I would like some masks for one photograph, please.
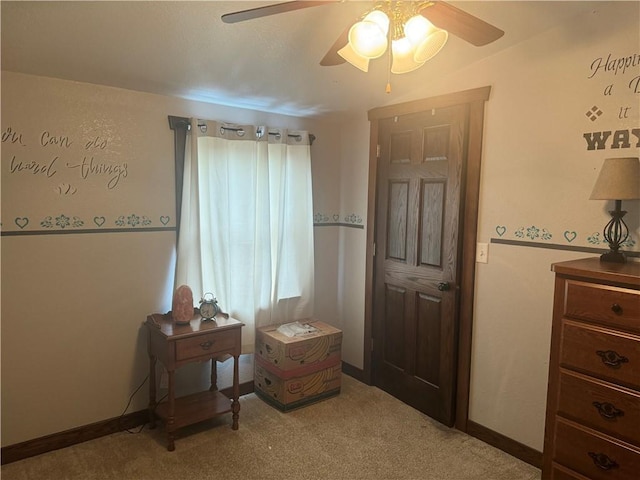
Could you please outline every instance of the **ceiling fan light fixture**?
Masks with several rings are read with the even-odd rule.
[[[445,45],[448,39],[448,32],[444,30],[438,29],[432,33],[420,43],[416,47],[414,53],[414,60],[419,63],[424,63],[434,57]]]
[[[350,43],[347,43],[343,48],[337,51],[337,54],[346,60],[350,64],[364,72],[368,72],[369,59],[360,55],[351,47]]]
[[[354,51],[359,55],[371,59],[378,58],[384,54],[387,48],[387,35],[379,25],[372,21],[364,20],[354,24],[351,28],[348,35],[349,43]]]

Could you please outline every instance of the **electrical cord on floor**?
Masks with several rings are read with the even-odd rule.
[[[151,410],[151,415],[155,415],[155,410],[158,405],[159,404],[168,396],[168,392],[158,400],[153,408],[152,412]],[[137,431],[133,431],[129,429],[126,429],[127,432],[131,434],[139,434],[144,428],[146,426],[147,422],[146,422],[141,425]]]
[[[138,386],[130,396],[127,404],[124,410],[120,416],[118,422],[119,427],[122,420],[124,416],[129,408],[133,398],[135,395],[142,387],[147,381],[150,378],[148,374],[139,386]],[[146,422],[141,425],[137,431],[135,431],[128,429],[123,429],[127,432],[133,434],[139,433],[145,428]],[[122,427],[118,429],[123,430]]]

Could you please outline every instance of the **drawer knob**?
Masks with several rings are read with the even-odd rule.
[[[207,341],[199,344],[203,350],[207,350],[212,346],[214,342],[212,341]]]
[[[619,464],[610,458],[605,454],[602,453],[588,452],[588,454],[592,459],[594,464],[599,468],[603,470],[610,470],[619,467]]]
[[[615,303],[611,306],[611,310],[617,315],[621,315],[623,313],[623,309],[619,304]]]
[[[627,363],[629,362],[628,358],[620,355],[616,352],[611,350],[603,351],[599,350],[595,353],[600,356],[604,364],[613,368],[617,368],[623,363]]]
[[[601,403],[594,401],[593,406],[597,409],[599,414],[604,418],[609,419],[613,419],[619,416],[624,416],[624,411],[617,408],[612,404],[608,402]]]

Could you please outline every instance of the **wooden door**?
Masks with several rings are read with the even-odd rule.
[[[455,418],[455,391],[456,379],[458,292],[462,182],[466,143],[468,107],[461,105],[383,119],[379,121],[378,140],[379,144],[377,190],[373,330],[373,379],[377,386],[448,426],[452,426]]]

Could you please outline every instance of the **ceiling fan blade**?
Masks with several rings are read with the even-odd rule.
[[[327,53],[325,55],[320,62],[320,66],[333,66],[342,64],[347,61],[336,52],[347,44],[349,32],[352,25],[349,25],[342,33],[334,43]]]
[[[490,43],[500,38],[504,35],[504,31],[474,16],[447,3],[440,1],[428,3],[419,13],[426,18],[437,27],[441,28],[458,37],[476,46],[482,46]]]
[[[224,23],[235,23],[263,17],[297,10],[336,2],[333,0],[326,0],[324,1],[292,1],[279,3],[225,14],[220,17]]]

